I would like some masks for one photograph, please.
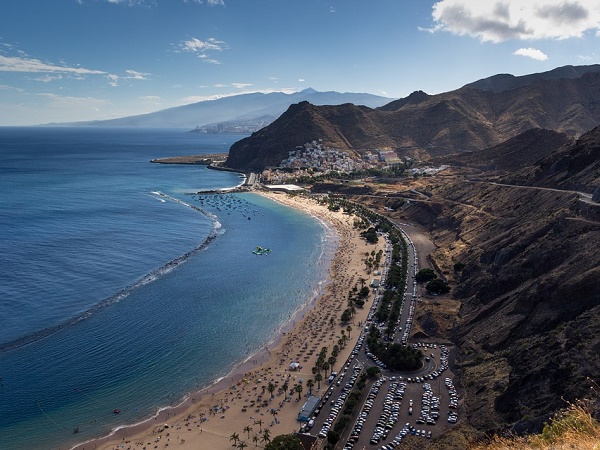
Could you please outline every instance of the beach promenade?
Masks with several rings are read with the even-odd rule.
[[[119,430],[113,436],[79,445],[75,449],[172,449],[230,449],[235,441],[243,441],[250,447],[264,447],[269,438],[298,431],[301,425],[296,417],[307,397],[308,391],[307,380],[315,378],[311,371],[322,348],[327,347],[331,350],[345,333],[348,339],[332,370],[339,370],[345,364],[360,333],[359,324],[365,322],[372,299],[372,295],[363,309],[358,309],[349,332],[346,324],[340,324],[341,313],[347,306],[348,293],[355,285],[360,289],[360,279],[369,280],[370,275],[366,272],[365,253],[383,249],[383,240],[375,245],[366,243],[353,226],[354,217],[329,210],[312,199],[280,193],[269,192],[260,194],[288,206],[300,209],[326,222],[336,230],[339,244],[331,263],[328,283],[321,297],[305,307],[274,342],[252,357],[219,383],[192,396],[184,405],[163,411],[157,416],[137,426]],[[326,390],[329,384],[324,379],[319,392],[316,381],[312,393],[318,395]],[[301,366],[296,370],[290,370],[290,362],[298,362]],[[300,394],[292,388],[300,383],[303,389]],[[275,387],[271,395],[268,389],[270,383]]]

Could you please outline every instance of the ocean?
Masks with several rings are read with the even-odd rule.
[[[0,435],[0,450],[66,448],[152,416],[160,408],[177,405],[190,393],[212,384],[271,341],[304,305],[315,298],[323,288],[335,244],[335,234],[315,218],[251,193],[199,195],[195,192],[236,186],[243,181],[240,174],[210,170],[203,166],[150,164],[150,159],[182,155],[222,153],[243,136],[187,133],[181,130],[63,128],[0,128]],[[268,255],[253,255],[256,246],[272,249]]]

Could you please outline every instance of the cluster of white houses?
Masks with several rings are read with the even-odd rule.
[[[275,168],[269,168],[263,172],[263,178],[270,182],[284,182],[291,177],[295,178],[303,175],[313,175],[315,170],[325,174],[332,172],[350,173],[356,171],[386,166],[402,162],[394,151],[387,149],[378,149],[365,152],[361,158],[352,155],[346,151],[324,146],[322,140],[306,143],[289,152],[289,156]],[[289,169],[294,169],[293,175],[289,174]]]

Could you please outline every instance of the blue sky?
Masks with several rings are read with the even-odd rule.
[[[399,99],[418,89],[433,94],[456,89],[472,81],[499,73],[521,75],[549,70],[564,65],[600,64],[600,2],[596,0],[145,0],[2,0],[0,19],[0,126],[115,118],[144,113],[218,97],[249,92],[296,91],[311,87],[320,91],[367,92]]]

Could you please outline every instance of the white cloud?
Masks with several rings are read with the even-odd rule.
[[[194,37],[188,40],[180,42],[178,46],[179,50],[175,52],[182,52],[193,53],[205,63],[219,64],[221,62],[209,56],[209,52],[220,52],[229,48],[227,44],[224,42],[211,37],[204,41]]]
[[[12,72],[35,73],[65,73],[83,75],[104,75],[108,72],[103,71],[78,67],[61,66],[43,62],[37,59],[25,57],[4,56],[0,55],[0,72]]]
[[[513,39],[520,40],[554,39],[559,40],[583,36],[588,31],[600,33],[600,3],[596,0],[540,0],[534,1],[512,0],[442,0],[434,3],[432,14],[434,27],[420,30],[432,32],[445,31],[458,35],[466,35],[478,38],[482,41],[497,43]]]
[[[180,46],[181,50],[185,52],[193,52],[202,53],[206,51],[221,51],[228,48],[227,44],[214,38],[209,38],[205,41],[195,38],[185,41],[181,41]]]
[[[109,2],[107,3],[116,4],[120,4],[128,6],[156,6],[156,0],[106,0]]]
[[[118,86],[118,82],[120,77],[116,75],[112,74],[108,74],[107,77],[108,81],[109,79],[109,84],[114,87]]]
[[[59,74],[55,75],[46,74],[40,77],[32,78],[35,81],[43,82],[46,83],[63,79],[63,75]]]
[[[225,4],[224,0],[184,0],[185,3],[194,3],[203,4],[205,3],[210,6],[225,6]]]
[[[121,80],[148,80],[149,73],[144,73],[135,71],[135,70],[129,69],[125,70],[127,75],[121,76],[114,74],[107,74],[107,79],[109,80],[109,84],[114,87],[118,86]]]
[[[548,59],[548,56],[538,49],[532,48],[521,48],[512,53],[515,55],[521,56],[528,57],[532,59],[540,61],[544,61]]]
[[[12,87],[13,86],[4,85],[0,84],[0,90],[7,90],[12,91],[23,92],[24,90],[20,88]]]
[[[300,78],[299,80],[298,78],[298,82],[302,82],[301,83],[305,82],[305,79]]]
[[[143,80],[148,80],[149,73],[144,73],[138,72],[127,68],[126,73],[128,74],[127,76],[122,78],[128,79]]]
[[[233,88],[242,89],[252,86],[252,84],[250,83],[232,83]]]
[[[221,6],[225,6],[225,4],[224,0],[205,0],[207,1],[201,0],[184,0],[184,3],[192,3],[203,4],[205,3],[210,6],[215,6],[219,5]]]
[[[143,96],[139,97],[140,100],[154,102],[158,102],[158,104],[161,100],[161,97],[159,96],[155,96],[149,95],[147,96]]]

